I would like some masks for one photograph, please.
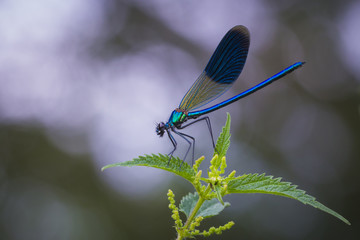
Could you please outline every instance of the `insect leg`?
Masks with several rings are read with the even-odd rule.
[[[205,117],[192,121],[192,122],[177,128],[182,129],[183,129],[197,122],[205,120],[207,124],[209,132],[210,132],[212,143],[213,147],[216,152],[218,152],[215,145],[213,135],[210,121],[209,117],[205,116]]]
[[[173,149],[168,155],[169,156],[168,165],[169,165],[171,159],[173,155],[173,154],[177,148],[177,143],[173,136],[171,135],[170,130],[166,130],[167,133],[170,140],[173,145],[174,148]]]
[[[184,160],[184,162],[186,158],[188,153],[189,153],[191,147],[192,145],[192,166],[194,163],[194,159],[195,143],[195,138],[189,135],[179,132],[178,132],[174,130],[174,132],[180,136],[184,139],[189,143],[189,147],[185,155]],[[192,138],[193,143],[190,142],[186,137],[190,138],[191,140]]]

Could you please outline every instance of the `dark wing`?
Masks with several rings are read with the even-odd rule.
[[[187,111],[196,109],[214,100],[228,90],[239,76],[246,61],[250,42],[250,38],[248,30],[245,26],[239,26],[234,27],[228,31],[219,44],[209,61],[205,69],[185,95],[180,104],[179,109]]]

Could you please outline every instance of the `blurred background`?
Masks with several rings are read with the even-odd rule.
[[[106,0],[102,1],[88,0],[63,1],[57,0],[1,0],[0,8],[0,239],[22,240],[63,239],[176,239],[166,194],[170,187],[178,200],[193,188],[188,182],[163,171],[144,167],[130,168],[114,168],[101,172],[101,167],[108,164],[130,160],[140,155],[155,153],[168,153],[173,147],[167,138],[159,138],[155,133],[155,123],[166,120],[203,69],[220,40],[229,29],[238,24],[247,26],[252,36],[248,59],[240,78],[233,87],[216,102],[231,97],[269,77],[297,61],[307,61],[306,65],[302,68],[262,90],[230,106],[210,114],[214,135],[218,135],[229,111],[232,117],[232,142],[227,157],[230,170],[236,169],[238,174],[259,173],[282,177],[315,197],[322,203],[346,217],[353,225],[349,226],[330,215],[290,199],[275,196],[255,194],[228,196],[224,199],[233,205],[217,217],[206,220],[203,228],[221,225],[233,219],[236,224],[232,229],[213,239],[359,239],[360,231],[359,203],[360,117],[359,99],[360,89],[360,2],[355,0],[312,1],[288,0],[234,0],[214,1]],[[212,152],[211,141],[206,125],[199,123],[185,130],[197,139],[196,157],[205,155],[204,169],[208,166]],[[182,157],[188,144],[179,139],[179,149],[175,155]]]

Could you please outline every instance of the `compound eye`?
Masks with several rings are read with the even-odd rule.
[[[164,123],[162,122],[158,124],[156,128],[156,132],[158,136],[159,135],[161,137],[164,135],[165,129],[166,128]]]

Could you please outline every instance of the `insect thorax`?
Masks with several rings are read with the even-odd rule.
[[[177,127],[181,126],[181,124],[187,121],[187,112],[183,110],[181,110],[177,108],[172,113],[169,119],[169,122],[173,124],[176,128]]]

